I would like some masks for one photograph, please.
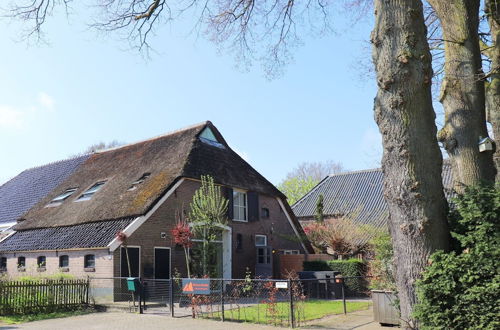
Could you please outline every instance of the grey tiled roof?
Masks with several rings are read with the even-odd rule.
[[[134,218],[127,218],[116,220],[88,223],[65,227],[46,228],[18,231],[0,243],[0,251],[25,251],[48,250],[56,250],[82,248],[106,247],[115,237],[117,233],[122,230],[134,220]]]
[[[369,224],[379,228],[386,227],[388,222],[388,211],[386,203],[383,196],[383,174],[381,169],[370,169],[361,171],[349,172],[331,175],[322,180],[318,185],[292,206],[294,213],[300,220],[311,219],[316,214],[316,206],[319,195],[323,194],[324,200],[323,213],[327,216],[333,217],[340,216],[348,216],[357,223],[364,224]],[[443,184],[445,188],[445,194],[449,200],[452,195],[451,188],[452,184],[451,169],[448,163],[445,163],[443,167]]]
[[[0,223],[14,222],[21,216],[42,199],[71,174],[89,157],[89,154],[77,157],[60,161],[37,167],[26,170],[7,182],[0,186]]]

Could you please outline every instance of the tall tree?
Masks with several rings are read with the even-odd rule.
[[[495,174],[492,152],[479,152],[478,143],[481,138],[488,136],[486,124],[484,75],[483,73],[478,31],[479,23],[480,0],[458,0],[454,1],[428,0],[440,21],[444,47],[444,77],[439,98],[443,105],[445,112],[445,123],[443,128],[439,131],[438,140],[443,143],[451,161],[456,190],[461,190],[463,186],[473,185],[484,181],[493,182]]]
[[[384,175],[384,194],[388,205],[390,216],[389,224],[393,243],[396,265],[396,281],[400,298],[401,316],[404,322],[403,327],[416,327],[415,322],[412,318],[412,310],[416,302],[415,283],[427,263],[429,256],[437,249],[448,250],[449,234],[446,221],[446,203],[443,191],[441,175],[442,160],[436,137],[435,114],[432,106],[431,85],[432,74],[431,56],[426,36],[422,4],[419,0],[375,0],[375,27],[372,33],[373,59],[377,75],[378,91],[375,101],[375,117],[381,133],[384,148],[382,164]]]
[[[292,205],[295,203],[319,183],[323,179],[328,175],[342,172],[344,169],[343,164],[330,160],[322,162],[302,162],[290,172],[287,174],[285,179],[279,183],[277,187],[281,191],[287,196],[288,202]]]
[[[491,45],[485,45],[485,52],[491,62],[491,67],[489,75],[489,79],[486,83],[486,100],[487,120],[491,123],[496,144],[496,149],[494,155],[494,160],[497,171],[496,178],[496,182],[500,184],[500,0],[485,0],[485,12],[488,22],[491,39]]]

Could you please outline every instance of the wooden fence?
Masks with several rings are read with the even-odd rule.
[[[0,281],[0,315],[26,314],[50,312],[61,310],[72,309],[82,305],[88,305],[89,299],[89,280],[37,280],[35,281]]]

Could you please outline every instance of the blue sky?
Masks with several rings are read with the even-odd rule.
[[[135,51],[126,50],[127,44],[115,37],[103,37],[89,29],[74,15],[69,21],[62,15],[57,15],[46,28],[48,44],[32,45],[18,41],[20,27],[0,20],[0,41],[2,48],[0,72],[0,147],[3,156],[0,165],[0,183],[5,181],[27,168],[66,158],[97,142],[115,140],[130,143],[210,119],[222,133],[230,145],[273,183],[277,183],[300,162],[334,160],[353,170],[379,166],[381,151],[380,138],[372,110],[376,88],[372,77],[362,67],[359,59],[371,57],[368,41],[372,21],[337,17],[335,33],[321,38],[303,37],[304,44],[295,51],[295,57],[281,78],[269,81],[257,62],[248,72],[236,69],[233,55],[217,52],[216,47],[207,41],[186,35],[186,31],[175,25],[161,29],[152,41],[157,53],[147,60]]]

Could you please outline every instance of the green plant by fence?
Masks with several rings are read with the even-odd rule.
[[[0,315],[8,315],[52,312],[62,310],[73,309],[83,305],[87,305],[89,301],[89,280],[35,280],[33,281],[0,281]]]

